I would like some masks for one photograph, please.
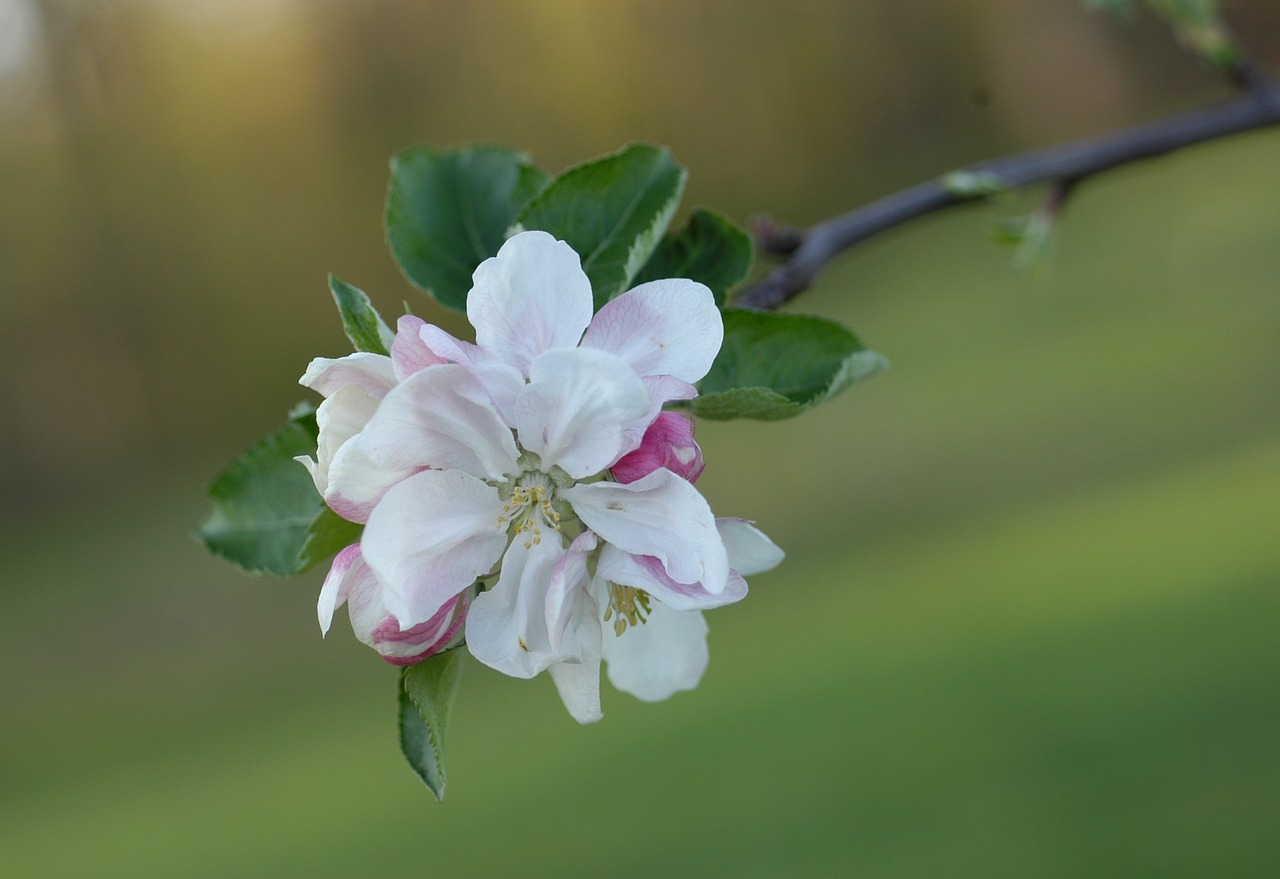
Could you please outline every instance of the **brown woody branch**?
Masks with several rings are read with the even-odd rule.
[[[924,182],[803,230],[760,221],[755,228],[761,251],[789,257],[785,262],[735,297],[735,306],[764,310],[775,310],[808,288],[825,264],[853,245],[914,219],[956,205],[985,201],[998,191],[1014,190],[1042,183],[1052,183],[1065,193],[1084,180],[1122,165],[1166,154],[1183,148],[1280,123],[1280,82],[1250,67],[1242,67],[1237,81],[1247,90],[1235,98],[1096,137],[981,162],[940,179]],[[977,186],[960,185],[957,180],[977,182]]]

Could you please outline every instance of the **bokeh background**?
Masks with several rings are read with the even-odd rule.
[[[348,351],[323,281],[329,270],[366,289],[388,315],[403,304],[464,334],[398,276],[382,241],[380,215],[389,155],[406,145],[498,141],[525,149],[552,172],[639,138],[668,144],[691,172],[686,203],[805,224],[972,160],[1092,134],[1228,94],[1144,14],[1124,23],[1063,0],[459,2],[416,0],[0,0],[0,873],[6,876],[868,876],[1272,876],[1280,857],[1280,636],[1280,131],[1248,135],[1090,181],[1074,193],[1041,265],[1020,275],[990,230],[1036,205],[1034,196],[928,218],[850,253],[793,307],[850,323],[895,368],[795,422],[701,424],[708,469],[700,485],[718,513],[754,517],[790,554],[782,568],[754,579],[748,601],[712,614],[712,664],[699,691],[650,706],[608,690],[602,724],[580,728],[565,715],[548,680],[512,681],[471,663],[449,729],[449,797],[438,805],[400,761],[394,725],[396,672],[352,639],[343,619],[322,642],[313,613],[321,572],[287,582],[243,577],[205,554],[191,537],[210,477],[307,395],[294,382],[311,357]],[[1235,0],[1228,13],[1258,59],[1280,71],[1280,9],[1268,0]]]

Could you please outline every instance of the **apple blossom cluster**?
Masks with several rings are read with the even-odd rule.
[[[704,467],[690,416],[662,409],[669,402],[691,400],[722,344],[723,322],[710,290],[688,279],[645,282],[609,301],[593,316],[592,287],[573,248],[541,231],[514,235],[475,270],[466,308],[477,341],[469,344],[411,315],[400,318],[389,355],[366,353],[313,361],[300,381],[325,397],[316,413],[319,434],[316,458],[302,458],[326,504],[342,518],[365,525],[360,541],[337,554],[321,592],[317,613],[326,633],[337,608],[346,603],[355,635],[396,665],[410,665],[463,641],[478,660],[508,675],[527,679],[548,670],[570,714],[582,723],[601,718],[599,687],[602,661],[614,686],[647,701],[696,686],[709,660],[703,611],[737,601],[747,593],[745,578],[779,563],[783,553],[747,520],[716,518],[694,484]]]

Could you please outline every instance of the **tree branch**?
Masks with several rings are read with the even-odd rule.
[[[761,310],[776,309],[809,287],[820,270],[837,255],[861,241],[919,217],[959,204],[987,201],[994,193],[1052,181],[1067,191],[1085,179],[1117,167],[1223,137],[1280,124],[1280,82],[1247,67],[1246,92],[1229,100],[1096,137],[985,161],[939,179],[927,181],[802,230],[762,222],[756,225],[762,250],[790,256],[788,260],[758,282],[745,289],[733,302],[736,306]]]

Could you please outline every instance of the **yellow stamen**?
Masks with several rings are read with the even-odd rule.
[[[645,591],[631,587],[610,583],[609,587],[610,601],[603,618],[607,623],[612,617],[615,634],[620,637],[629,626],[633,627],[647,622],[647,615],[651,614],[650,597]]]

